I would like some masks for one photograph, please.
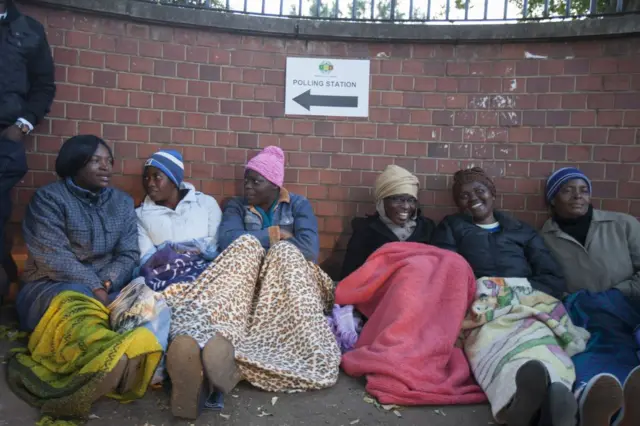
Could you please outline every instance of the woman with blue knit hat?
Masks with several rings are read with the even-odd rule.
[[[562,267],[570,294],[564,301],[574,323],[587,329],[591,335],[586,351],[573,357],[577,377],[575,385],[579,403],[580,426],[635,426],[640,425],[640,367],[638,333],[634,334],[640,322],[640,223],[633,217],[626,214],[595,209],[592,204],[592,182],[580,169],[567,167],[557,170],[547,180],[545,196],[553,214],[542,227],[542,236]]]
[[[218,245],[218,229],[222,215],[219,205],[213,197],[196,190],[193,185],[184,181],[184,166],[182,156],[179,152],[172,150],[161,150],[152,155],[145,163],[143,177],[143,186],[147,194],[141,206],[137,208],[139,244],[141,255],[141,265],[145,264],[162,245],[168,243],[187,243],[180,246],[191,246],[210,260],[217,251]]]

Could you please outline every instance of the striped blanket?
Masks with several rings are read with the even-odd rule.
[[[590,333],[573,325],[562,303],[549,295],[533,289],[526,278],[482,278],[477,280],[476,297],[463,323],[463,333],[464,349],[476,379],[486,394],[491,404],[493,414],[498,422],[504,422],[503,412],[513,398],[516,389],[515,378],[517,370],[529,360],[540,360],[546,367],[552,382],[561,382],[571,389],[575,378],[575,369],[570,357],[584,350]]]

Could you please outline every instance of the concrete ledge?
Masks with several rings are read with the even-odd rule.
[[[129,0],[22,0],[26,3],[110,16],[150,23],[197,28],[256,35],[303,39],[357,41],[443,43],[470,43],[491,42],[542,41],[600,37],[618,37],[640,33],[640,15],[636,14],[560,22],[539,22],[492,24],[485,23],[457,25],[366,23],[340,22],[305,19],[269,17],[195,9]]]

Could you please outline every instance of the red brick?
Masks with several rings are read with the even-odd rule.
[[[154,70],[154,66],[155,62],[151,59],[136,57],[131,58],[131,72],[146,74],[153,74]]]
[[[439,92],[454,92],[454,93],[458,91],[458,80],[454,78],[437,78],[436,81],[436,90]]]
[[[149,142],[150,129],[148,127],[132,126],[127,126],[127,140],[130,141],[145,142]]]
[[[446,66],[446,74],[450,76],[454,76],[469,75],[469,64],[464,62],[448,62]]]
[[[551,92],[574,92],[576,89],[576,79],[573,77],[551,77],[551,83],[550,88]]]
[[[132,55],[133,56],[138,56],[138,42],[137,40],[118,38],[116,41],[116,45],[115,49],[116,53]]]
[[[635,136],[636,134],[636,129],[610,129],[607,141],[609,144],[616,145],[632,145],[637,142]],[[623,152],[622,159],[624,162],[627,158]]]
[[[154,74],[160,76],[171,77],[175,77],[177,74],[177,66],[176,62],[167,61],[161,60],[157,60],[154,64]]]
[[[114,37],[103,35],[91,35],[91,49],[93,50],[109,52],[114,52],[116,43]]]
[[[608,131],[604,128],[589,128],[583,130],[582,135],[582,142],[592,144],[606,144]]]
[[[567,109],[586,109],[587,101],[588,97],[584,94],[563,94],[562,97],[562,108]]]
[[[130,57],[122,55],[108,54],[106,57],[106,68],[117,71],[129,71],[130,67]]]
[[[81,120],[90,120],[90,108],[83,104],[69,103],[66,106],[66,118],[70,119]]]
[[[393,79],[393,90],[406,91],[410,91],[414,89],[414,77],[398,76],[394,76]],[[387,93],[389,92],[384,92]]]
[[[591,63],[590,72],[593,74],[615,74],[618,70],[618,63],[617,59],[613,58],[599,58],[595,59],[591,59]]]
[[[153,94],[153,108],[155,109],[174,110],[175,106],[175,97],[170,95],[160,94]]]
[[[603,78],[600,76],[582,76],[576,77],[576,88],[575,86],[576,91],[599,91],[603,90]]]
[[[622,149],[621,158],[622,162],[631,163],[640,163],[640,147],[625,147],[623,148]]]
[[[181,78],[188,79],[199,79],[199,67],[197,64],[185,63],[178,63],[177,68],[177,76]]]
[[[606,161],[610,162],[612,161],[617,162],[620,158],[620,147],[606,146],[595,146],[593,157],[594,161]]]
[[[164,83],[164,90],[166,93],[173,94],[183,95],[187,94],[187,81],[180,79],[166,79]]]
[[[96,68],[104,68],[105,62],[105,54],[101,53],[94,52],[88,51],[81,51],[80,50],[78,64],[83,67]]]
[[[91,106],[91,119],[95,121],[108,122],[115,122],[115,108],[111,107],[103,106]],[[106,132],[106,126],[105,129]]]
[[[591,161],[591,154],[592,148],[589,146],[567,146],[567,160],[572,162],[585,161]]]
[[[118,76],[118,88],[126,90],[140,90],[142,86],[142,78],[140,75],[119,73]]]
[[[571,125],[573,126],[586,127],[590,127],[596,125],[596,115],[595,111],[572,111],[571,114]]]
[[[626,111],[624,114],[624,126],[631,127],[640,127],[640,111]]]
[[[631,80],[629,75],[605,75],[603,79],[604,90],[611,91],[624,91],[629,89]]]
[[[81,32],[71,31],[67,31],[65,38],[65,44],[67,47],[78,48],[86,49],[90,47],[90,43],[91,35],[87,33]]]
[[[621,126],[623,122],[623,113],[619,111],[599,111],[597,115],[597,122],[599,126]]]
[[[581,142],[581,129],[567,128],[557,128],[555,132],[555,142],[570,143],[574,144]]]
[[[550,84],[550,79],[547,77],[540,77],[536,78],[526,78],[526,91],[529,93],[545,93],[549,92]]]
[[[615,96],[611,94],[589,94],[587,101],[587,107],[590,109],[612,109],[614,106]]]

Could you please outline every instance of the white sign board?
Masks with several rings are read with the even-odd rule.
[[[285,107],[285,115],[292,115],[358,117],[368,117],[369,107],[370,60],[362,60],[288,57],[286,65]]]

